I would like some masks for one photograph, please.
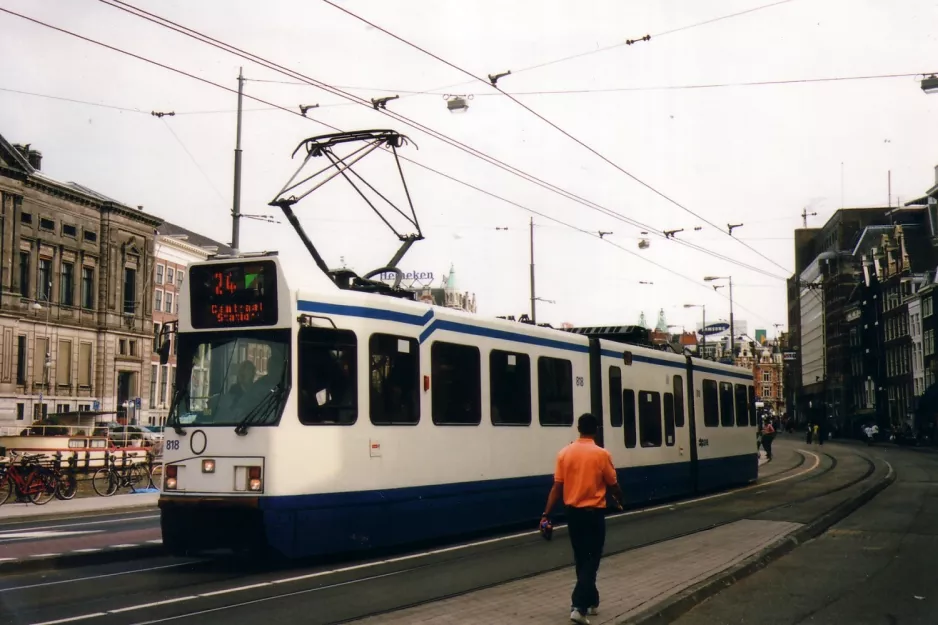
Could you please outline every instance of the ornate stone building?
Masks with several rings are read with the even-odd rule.
[[[154,237],[161,220],[75,183],[57,181],[41,172],[41,154],[27,146],[13,146],[0,135],[0,425],[14,425],[47,415],[99,409],[110,414],[99,415],[99,421],[124,417],[124,402],[140,396],[149,385],[152,333]]]

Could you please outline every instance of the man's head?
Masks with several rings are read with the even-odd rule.
[[[240,386],[244,388],[253,383],[255,378],[256,369],[254,365],[251,361],[243,361],[239,366],[237,374],[237,381]]]
[[[598,427],[598,421],[596,417],[590,413],[583,413],[578,420],[578,430],[581,435],[585,437],[595,437]]]

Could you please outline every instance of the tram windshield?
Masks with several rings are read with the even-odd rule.
[[[211,332],[178,334],[177,391],[169,421],[184,426],[236,426],[248,420],[252,427],[275,424],[281,415],[289,381],[289,330],[226,333]]]

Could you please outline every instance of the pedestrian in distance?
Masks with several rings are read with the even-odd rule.
[[[598,428],[598,418],[586,412],[578,420],[579,439],[562,449],[557,455],[554,480],[541,521],[549,520],[550,512],[560,500],[564,502],[568,531],[574,554],[577,581],[572,594],[570,620],[581,625],[589,625],[588,614],[597,614],[600,597],[595,583],[605,539],[605,513],[607,489],[613,497],[618,509],[622,509],[623,494],[618,482],[610,453],[594,443]]]
[[[812,427],[812,440],[815,447],[819,444],[819,425],[815,423]]]
[[[772,443],[774,439],[776,431],[774,427],[771,419],[766,419],[762,434],[762,447],[766,452],[768,461],[772,461]]]
[[[813,425],[810,423],[807,424],[806,439],[806,444],[811,445],[812,443]]]

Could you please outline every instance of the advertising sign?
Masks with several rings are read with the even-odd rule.
[[[701,329],[699,333],[705,336],[719,334],[726,331],[730,328],[730,324],[723,322],[719,322],[710,324]]]

